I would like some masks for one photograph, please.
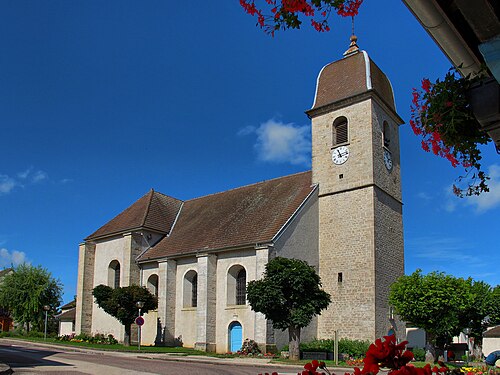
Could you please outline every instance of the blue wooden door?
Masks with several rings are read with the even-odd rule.
[[[242,327],[240,323],[238,322],[232,322],[229,327],[229,347],[231,352],[236,352],[241,349],[242,343]]]

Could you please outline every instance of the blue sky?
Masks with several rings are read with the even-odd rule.
[[[303,112],[312,106],[317,74],[324,65],[340,58],[347,48],[351,27],[349,19],[331,19],[332,32],[321,35],[307,26],[301,30],[282,32],[271,38],[255,27],[255,19],[243,13],[237,0],[189,3],[169,1],[44,1],[0,1],[0,144],[0,268],[26,261],[48,268],[64,285],[64,301],[69,301],[75,294],[79,242],[151,189],[183,200],[309,169],[310,165],[310,122]],[[492,173],[491,192],[478,198],[460,200],[450,194],[450,187],[460,173],[445,160],[425,153],[407,123],[400,128],[404,210],[406,272],[439,270],[461,277],[472,277],[496,286],[500,281],[496,268],[500,260],[496,237],[500,213],[500,159],[491,144],[484,148],[483,164]],[[355,23],[360,45],[389,77],[395,90],[398,113],[408,123],[412,87],[417,87],[424,76],[432,80],[445,74],[451,65],[399,0],[366,0]]]

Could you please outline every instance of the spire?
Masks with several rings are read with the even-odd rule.
[[[355,53],[359,52],[359,48],[357,44],[357,37],[353,34],[350,38],[350,45],[348,49],[348,50],[345,51],[343,55],[346,57],[355,54]]]
[[[347,51],[344,52],[344,57],[346,57],[358,52],[359,50],[359,48],[357,44],[357,38],[355,34],[355,27],[354,29],[355,23],[354,24],[355,19],[353,15],[352,17],[352,34],[350,38],[350,45]]]

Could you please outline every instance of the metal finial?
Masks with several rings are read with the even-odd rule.
[[[358,52],[359,50],[359,48],[357,44],[357,37],[353,34],[350,38],[350,45],[347,51],[345,51],[343,55],[346,57]]]

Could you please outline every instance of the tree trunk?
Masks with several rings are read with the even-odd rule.
[[[131,324],[126,324],[124,325],[125,327],[124,343],[124,346],[130,346],[131,330]]]
[[[301,329],[297,327],[291,326],[288,328],[289,336],[289,353],[290,359],[295,360],[299,360],[300,358],[300,333]]]

